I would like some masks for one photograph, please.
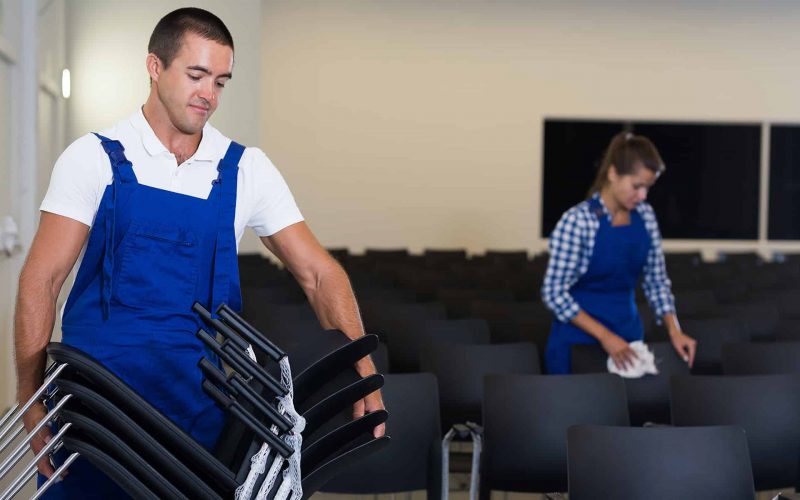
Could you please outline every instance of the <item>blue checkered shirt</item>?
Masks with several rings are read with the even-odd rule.
[[[569,322],[579,313],[580,307],[570,293],[570,289],[588,270],[593,251],[595,237],[600,225],[597,216],[593,214],[588,201],[584,201],[565,212],[554,229],[549,239],[549,261],[541,292],[543,301],[561,322]],[[675,312],[674,298],[671,289],[671,283],[667,275],[659,228],[654,211],[648,203],[642,202],[635,207],[644,222],[652,243],[644,268],[643,291],[658,320],[666,314]],[[604,214],[610,219],[610,214],[600,198]],[[594,197],[599,199],[599,194],[595,193]]]

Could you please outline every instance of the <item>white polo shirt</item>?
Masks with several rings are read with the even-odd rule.
[[[208,123],[204,127],[201,141],[195,154],[181,165],[177,165],[176,159],[158,139],[140,109],[129,118],[99,133],[103,136],[121,141],[139,183],[160,189],[206,199],[218,174],[217,165],[224,156],[231,141]],[[49,187],[39,210],[71,218],[92,227],[105,189],[112,181],[112,172],[109,159],[96,136],[88,133],[71,144],[58,159],[53,170]],[[292,224],[304,220],[286,183],[277,169],[259,148],[247,147],[239,163],[235,223],[237,247],[246,227],[252,227],[259,237],[269,236]]]

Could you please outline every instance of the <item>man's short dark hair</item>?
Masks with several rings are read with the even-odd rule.
[[[157,24],[149,40],[148,51],[156,55],[163,63],[164,67],[168,67],[179,51],[184,35],[188,32],[193,33],[205,39],[214,41],[229,47],[233,50],[234,46],[232,36],[222,20],[210,12],[199,8],[189,7],[175,10],[164,16]]]

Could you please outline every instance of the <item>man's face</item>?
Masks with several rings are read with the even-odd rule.
[[[231,77],[233,64],[233,49],[217,42],[205,39],[193,33],[186,33],[183,38],[180,50],[167,69],[162,68],[159,78],[155,83],[158,97],[165,109],[173,126],[183,133],[192,135],[200,132],[205,124],[216,109],[224,86]]]

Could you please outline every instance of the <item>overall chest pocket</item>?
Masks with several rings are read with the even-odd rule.
[[[117,251],[117,269],[115,270],[114,299],[121,304],[139,308],[167,309],[182,312],[188,311],[193,303],[198,275],[199,255],[197,238],[192,232],[179,228],[162,226],[135,221],[132,222]]]

